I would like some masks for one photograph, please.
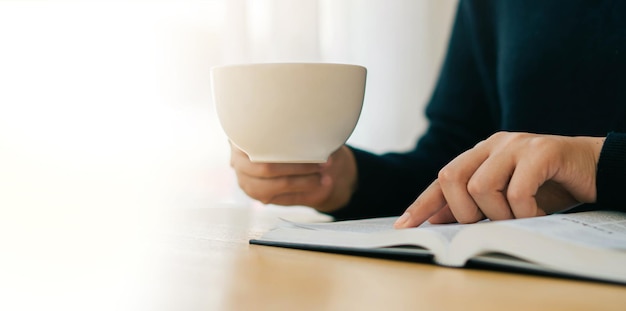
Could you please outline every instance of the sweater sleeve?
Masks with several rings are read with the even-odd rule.
[[[617,133],[613,132],[608,134],[604,143],[600,156],[597,169],[596,183],[597,195],[597,208],[609,209],[626,211],[626,195],[624,194],[626,190],[626,133]]]
[[[426,110],[426,115],[429,121],[429,127],[412,151],[405,153],[392,153],[378,155],[354,148],[352,150],[356,159],[358,178],[357,188],[348,205],[330,214],[337,220],[400,215],[436,177],[438,170],[452,159],[495,131],[499,127],[494,117],[498,113],[493,111],[493,105],[489,105],[485,90],[486,85],[475,51],[481,44],[474,42],[471,15],[461,2],[455,20],[446,57],[436,86]]]
[[[453,158],[499,130],[516,131],[576,136],[600,136],[610,131],[603,146],[598,165],[596,182],[597,200],[596,204],[585,204],[577,208],[626,210],[626,125],[623,117],[626,94],[619,88],[623,83],[622,68],[626,67],[626,60],[622,57],[623,40],[616,40],[623,29],[621,11],[610,21],[600,23],[600,12],[612,11],[612,7],[581,2],[569,11],[564,11],[558,4],[548,5],[541,1],[476,1],[460,0],[447,52],[438,81],[426,110],[428,129],[411,152],[378,155],[352,148],[356,159],[358,178],[357,189],[346,206],[332,213],[337,220],[397,215],[401,214],[436,177],[438,171]],[[595,23],[579,23],[580,20],[594,20],[607,29],[597,28]],[[544,36],[543,28],[559,25]],[[572,55],[564,58],[562,51],[571,51]],[[590,105],[597,102],[604,103],[599,107]],[[581,37],[572,37],[571,33],[580,33]],[[518,47],[530,47],[523,51]]]

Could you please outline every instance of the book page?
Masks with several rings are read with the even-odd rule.
[[[494,221],[486,225],[471,227],[459,234],[451,244],[447,256],[440,256],[439,264],[462,265],[469,259],[490,262],[489,255],[495,253],[511,256],[506,260],[497,260],[501,264],[517,265],[512,261],[519,260],[527,261],[523,265],[529,266],[534,265],[536,270],[618,282],[626,284],[626,213],[606,211],[594,211],[566,214],[556,214],[540,217],[510,220]]]
[[[382,218],[377,218],[345,221],[322,223],[297,223],[284,220],[286,222],[291,226],[307,229],[316,230],[323,230],[343,232],[364,233],[374,233],[390,231],[400,232],[408,230],[426,230],[435,234],[445,241],[450,242],[465,225],[457,224],[442,224],[434,225],[429,223],[425,223],[416,228],[403,229],[399,230],[394,228],[393,225],[397,218],[398,217],[386,217]]]
[[[393,225],[397,217],[387,217],[383,218],[378,218],[358,220],[318,223],[301,223],[282,220],[293,226],[301,228],[317,230],[346,231],[346,232],[371,233],[385,231],[394,230]]]
[[[298,223],[285,220],[274,229],[264,234],[260,239],[256,239],[255,243],[262,242],[266,244],[312,249],[320,248],[349,249],[371,249],[379,252],[415,254],[432,254],[435,258],[447,253],[447,246],[463,225],[454,224],[450,225],[438,225],[424,224],[417,228],[404,229],[398,230],[393,228],[396,217],[379,218],[323,223]]]
[[[595,211],[567,214],[555,214],[549,216],[498,222],[500,224],[520,228],[549,236],[553,238],[587,246],[597,248],[608,248],[626,251],[626,218],[624,213],[608,211]]]

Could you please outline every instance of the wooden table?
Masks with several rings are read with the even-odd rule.
[[[300,221],[318,221],[324,217],[304,208],[248,208],[223,206],[212,208],[180,210],[174,213],[171,218],[175,224],[167,235],[162,249],[167,277],[167,281],[160,284],[161,296],[156,298],[160,307],[169,310],[484,310],[626,310],[626,286],[502,272],[448,268],[427,264],[286,249],[248,244],[249,239],[258,236],[273,226],[279,217]]]

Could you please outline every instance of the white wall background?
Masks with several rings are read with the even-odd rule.
[[[119,283],[119,277],[148,264],[131,260],[141,249],[137,243],[162,222],[159,211],[169,208],[209,206],[217,202],[251,203],[238,189],[228,163],[228,145],[215,116],[211,100],[209,74],[210,66],[233,63],[280,61],[324,61],[353,63],[367,66],[369,75],[363,114],[350,143],[377,152],[409,149],[424,128],[423,106],[430,95],[443,53],[456,0],[279,0],[77,1],[0,1],[0,248],[0,289],[2,304],[42,310],[63,301],[63,310],[99,309],[91,303],[105,290],[118,299],[128,295],[132,282]],[[117,299],[107,299],[99,308],[121,310]]]

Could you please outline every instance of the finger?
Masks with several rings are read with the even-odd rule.
[[[488,149],[489,145],[486,141],[482,141],[473,148],[465,152],[454,159],[440,171],[439,178],[428,187],[394,224],[394,228],[405,228],[418,226],[441,210],[446,205],[453,217],[447,216],[445,220],[451,220],[451,218],[458,220],[462,215],[462,221],[469,222],[476,222],[484,217],[467,192],[467,182],[471,175],[488,155]],[[455,208],[461,216],[457,215],[452,208],[451,202],[454,202]],[[469,218],[464,215],[470,214]]]
[[[334,182],[330,176],[325,174],[322,174],[319,179],[319,183],[306,188],[304,191],[298,192],[287,192],[281,193],[271,198],[270,203],[280,205],[302,205],[312,207],[322,212],[325,210],[323,203],[328,197],[332,191]]]
[[[274,178],[278,177],[316,174],[320,173],[323,168],[320,164],[307,164],[285,163],[255,163],[248,161],[240,161],[242,162],[237,162],[232,166],[235,170],[249,176],[259,178]]]
[[[518,163],[512,176],[506,194],[507,199],[515,218],[524,218],[545,215],[545,212],[539,210],[535,196],[539,188],[551,176],[547,176],[546,165],[542,159],[535,157],[528,157]]]
[[[394,226],[396,229],[414,227],[421,225],[425,221],[446,206],[446,200],[440,187],[439,183],[436,179],[407,209],[403,215],[395,222]]]
[[[325,199],[329,194],[329,189],[322,187],[313,191],[307,192],[284,193],[276,196],[270,200],[272,204],[289,206],[290,205],[300,205],[314,207],[318,207]]]
[[[488,148],[474,148],[463,153],[454,159],[439,172],[438,179],[445,199],[455,219],[460,223],[473,223],[485,218],[478,206],[474,201],[468,191],[468,182],[475,172],[485,160],[488,156]]]
[[[478,206],[481,212],[489,219],[494,220],[512,219],[514,217],[506,197],[506,191],[510,178],[515,167],[515,157],[506,151],[490,155],[475,172],[468,182],[467,189],[473,200]]]
[[[438,224],[453,223],[457,221],[454,217],[454,216],[448,206],[446,205],[445,207],[440,210],[435,214],[428,219],[428,223],[429,222],[433,224]]]
[[[303,205],[308,206],[307,201],[308,193],[296,192],[298,193],[286,193],[280,194],[272,198],[270,203],[272,204],[288,206],[295,205]]]
[[[260,201],[266,204],[272,203],[272,199],[279,195],[287,193],[309,192],[317,190],[321,186],[321,179],[320,174],[313,174],[292,176],[288,176],[272,178],[258,178],[243,174],[238,173],[237,176],[240,188],[248,195],[252,198]]]

